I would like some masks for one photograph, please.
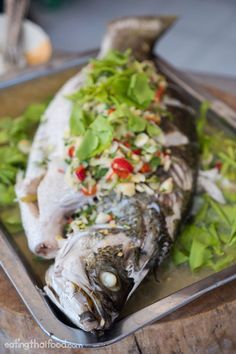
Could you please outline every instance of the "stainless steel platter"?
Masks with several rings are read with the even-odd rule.
[[[196,276],[192,274],[184,267],[176,269],[168,268],[168,262],[160,269],[159,283],[151,276],[143,282],[141,286],[130,300],[121,315],[111,329],[100,335],[90,334],[76,328],[53,306],[41,290],[43,282],[42,274],[45,266],[37,266],[26,246],[24,235],[10,235],[1,225],[0,230],[0,253],[1,265],[34,318],[43,331],[52,338],[61,342],[75,345],[79,347],[99,347],[111,344],[127,336],[137,330],[163,317],[199,297],[205,293],[228,282],[236,279],[236,264],[218,273],[203,272]],[[86,63],[91,54],[95,55],[95,50],[65,62],[53,65],[49,68],[42,68],[37,72],[26,72],[17,78],[0,84],[0,117],[6,115],[18,116],[30,103],[43,100],[54,94],[63,83]],[[192,103],[193,108],[197,110],[201,102],[206,99],[211,102],[211,110],[208,117],[212,124],[227,131],[236,132],[236,114],[229,106],[207,94],[188,78],[174,68],[161,58],[157,57],[155,59],[157,66],[163,73],[169,81],[177,84],[179,88],[179,95]],[[168,281],[173,278],[176,281]]]

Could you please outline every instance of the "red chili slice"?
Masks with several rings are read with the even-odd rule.
[[[111,108],[109,109],[108,110],[108,114],[110,114],[114,112],[115,110],[115,108]]]
[[[145,173],[147,173],[151,171],[151,168],[149,164],[148,163],[144,163],[140,170],[140,172]]]
[[[131,151],[136,155],[141,155],[141,149],[136,149],[134,150]]]
[[[155,97],[155,101],[160,102],[162,98],[165,91],[165,88],[162,86],[161,86],[156,90]]]
[[[71,158],[75,157],[74,156],[75,151],[75,147],[73,146],[71,146],[68,150],[68,156]]]
[[[92,186],[92,188],[88,190],[88,189],[83,188],[81,189],[83,194],[86,196],[90,196],[95,195],[97,191],[97,187],[96,184]]]
[[[128,148],[130,148],[131,144],[127,141],[123,142],[123,145],[127,147]]]
[[[223,165],[221,161],[217,161],[215,164],[215,168],[219,171],[221,170]]]
[[[115,158],[112,163],[112,168],[114,172],[115,173],[120,177],[125,179],[126,178],[130,175],[129,174],[133,172],[133,167],[131,163],[127,160],[124,158]]]
[[[86,177],[86,171],[85,169],[82,165],[80,166],[77,168],[76,167],[75,173],[77,177],[80,181],[84,181]]]

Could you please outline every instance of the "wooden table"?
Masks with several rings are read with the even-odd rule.
[[[150,354],[154,353],[167,354],[181,353],[186,354],[190,353],[207,354],[236,354],[236,280],[213,291],[181,309],[154,324],[143,329],[116,344],[100,349],[96,349],[97,354],[105,353],[124,354],[128,353],[133,354]],[[0,325],[1,329],[0,336],[1,344],[0,353],[51,353],[84,353],[89,354],[95,352],[95,350],[89,349],[30,349],[26,351],[22,349],[4,349],[4,343],[9,342],[13,342],[18,339],[22,342],[30,342],[31,339],[35,339],[39,343],[46,341],[49,339],[41,330],[34,321],[22,302],[14,288],[1,269],[0,274]],[[230,94],[208,87],[210,91],[236,109],[236,97]]]

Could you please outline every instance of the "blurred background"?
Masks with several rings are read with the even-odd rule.
[[[176,66],[185,70],[196,71],[203,73],[222,75],[236,78],[236,0],[120,0],[116,1],[106,0],[31,0],[29,18],[40,25],[50,36],[54,49],[60,51],[78,52],[98,46],[104,33],[107,22],[116,17],[128,15],[155,14],[171,14],[178,15],[179,19],[175,26],[168,32],[158,45],[156,51]]]

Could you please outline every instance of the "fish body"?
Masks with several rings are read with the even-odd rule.
[[[61,235],[63,222],[66,214],[72,212],[83,203],[83,195],[74,191],[66,182],[62,172],[65,168],[64,155],[64,135],[65,131],[68,127],[69,118],[71,113],[71,102],[65,99],[65,95],[69,94],[80,87],[83,82],[83,75],[79,73],[65,84],[63,88],[58,92],[46,111],[34,139],[24,179],[20,176],[16,185],[16,192],[19,202],[24,230],[28,239],[29,248],[34,253],[45,258],[54,258],[59,248],[57,238]],[[29,200],[31,196],[35,196],[37,202]]]
[[[144,60],[151,57],[151,50],[156,39],[174,19],[149,17],[145,18],[128,18],[112,23],[106,36],[99,57],[108,61],[105,78],[98,75],[98,82],[94,78],[95,67],[99,70],[101,61],[93,62],[73,79],[68,82],[51,103],[35,137],[25,178],[18,182],[16,189],[20,204],[23,222],[31,250],[47,258],[55,258],[55,263],[47,270],[45,291],[51,300],[79,327],[87,331],[108,329],[118,315],[124,304],[152,268],[159,265],[168,254],[180,226],[189,210],[196,183],[198,152],[194,117],[188,106],[177,97],[173,87],[163,91],[164,79],[156,75],[153,64]],[[65,138],[65,133],[72,121],[73,103],[65,97],[77,91],[73,97],[77,108],[73,129],[79,131],[83,138]],[[132,48],[133,58],[131,64],[125,55],[116,53],[105,59],[110,48],[124,50],[128,47]],[[109,60],[118,62],[117,70],[121,75],[116,83],[112,78],[114,67],[109,67]],[[100,103],[93,106],[92,99],[86,103],[84,97],[90,96],[91,88],[96,91]],[[49,152],[46,166],[36,166],[34,161],[40,161],[46,146]],[[123,132],[119,123],[121,115],[132,132]],[[24,195],[37,195],[37,201],[25,203]],[[138,101],[140,110],[130,104],[132,96]],[[69,168],[65,160],[65,140],[69,159]],[[125,75],[121,76],[124,59],[127,63]],[[129,87],[124,95],[124,86],[128,81]],[[160,85],[154,97],[154,85]],[[114,96],[112,102],[108,96],[111,91]],[[142,95],[136,88],[144,87]],[[89,72],[90,84],[85,79]],[[125,104],[119,102],[120,97],[124,98]],[[90,125],[85,128],[88,120]]]

